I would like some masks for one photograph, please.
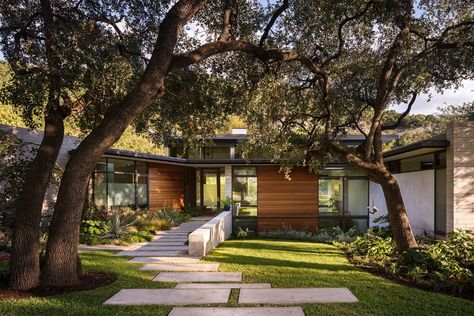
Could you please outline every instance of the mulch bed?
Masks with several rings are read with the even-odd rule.
[[[13,299],[20,299],[32,297],[42,297],[56,295],[70,292],[85,291],[90,290],[111,284],[117,280],[117,276],[115,274],[91,272],[89,272],[80,277],[80,283],[74,286],[66,287],[45,287],[41,286],[27,291],[18,291],[10,290],[5,279],[0,285],[0,300]]]
[[[441,290],[437,291],[427,287],[423,287],[413,282],[395,277],[387,274],[370,266],[352,263],[359,268],[363,269],[365,271],[370,273],[384,278],[396,283],[404,285],[410,287],[430,292],[446,294],[447,295],[461,298],[469,300],[474,301],[474,289],[467,289],[460,293],[455,293],[445,290]]]

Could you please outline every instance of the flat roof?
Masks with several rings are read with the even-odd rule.
[[[446,134],[442,134],[431,138],[423,140],[403,146],[384,152],[384,161],[391,161],[430,153],[443,150],[449,147],[450,143],[447,139]]]

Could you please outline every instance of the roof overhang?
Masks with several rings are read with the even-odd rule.
[[[448,140],[439,139],[435,140],[425,140],[414,143],[388,151],[384,153],[384,161],[387,162],[407,158],[413,157],[445,150],[445,149],[449,147],[450,143]]]

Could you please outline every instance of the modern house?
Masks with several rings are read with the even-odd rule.
[[[315,174],[304,168],[293,169],[288,180],[279,170],[279,166],[266,159],[241,159],[238,144],[248,138],[244,130],[236,130],[231,134],[214,136],[211,147],[202,147],[192,152],[185,152],[181,145],[169,146],[164,156],[110,149],[98,162],[91,180],[90,192],[95,205],[102,208],[127,207],[142,209],[152,209],[193,207],[203,211],[221,209],[227,199],[232,199],[236,204],[234,211],[234,225],[247,227],[259,231],[275,230],[287,226],[300,230],[315,231],[322,228],[337,226],[348,228],[355,226],[364,232],[371,225],[374,218],[386,214],[385,202],[380,186],[369,181],[364,172],[341,164],[328,164]],[[474,229],[474,122],[451,123],[446,134],[386,152],[384,158],[388,166],[398,179],[413,228],[416,234],[424,232],[441,236],[457,228]],[[0,129],[10,131],[26,142],[40,144],[41,132],[0,125]],[[60,167],[64,167],[70,153],[78,143],[77,138],[67,136],[57,162]],[[358,136],[349,136],[339,140],[348,146],[357,145],[362,139]]]

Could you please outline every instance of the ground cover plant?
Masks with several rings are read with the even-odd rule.
[[[432,241],[423,237],[418,240],[419,247],[409,249],[400,254],[396,252],[395,244],[391,237],[380,236],[370,230],[367,234],[358,237],[351,243],[338,244],[346,252],[353,263],[368,268],[404,282],[408,282],[420,287],[429,289],[474,297],[474,238],[468,231],[460,230],[449,233],[446,241]]]
[[[89,245],[111,244],[122,245],[150,241],[152,240],[157,231],[167,230],[180,224],[190,219],[191,215],[185,212],[171,208],[152,211],[139,211],[128,209],[115,209],[111,211],[104,211],[91,207],[88,211],[86,216],[81,225],[80,242]]]
[[[269,282],[275,287],[348,287],[360,301],[353,304],[303,304],[305,315],[467,315],[471,315],[474,308],[474,302],[439,293],[429,292],[399,284],[356,267],[348,261],[347,257],[340,249],[328,244],[293,241],[248,239],[226,241],[204,259],[208,262],[219,263],[221,271],[242,271],[244,283]],[[118,276],[117,281],[107,286],[88,291],[62,294],[50,297],[35,297],[19,300],[0,300],[0,315],[47,315],[52,316],[61,315],[102,315],[167,315],[172,307],[160,305],[136,306],[107,306],[102,303],[123,288],[173,288],[175,283],[164,283],[150,281],[157,272],[149,271],[139,271],[140,264],[127,263],[128,258],[115,257],[110,251],[80,253],[85,271],[114,273]],[[237,293],[233,293],[227,306],[237,306]]]

